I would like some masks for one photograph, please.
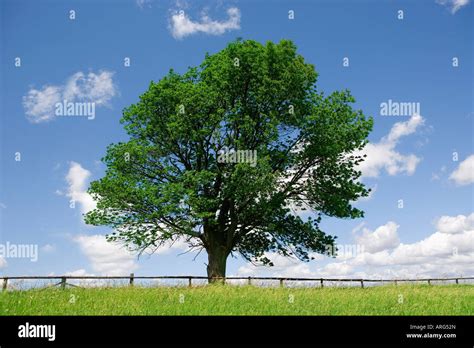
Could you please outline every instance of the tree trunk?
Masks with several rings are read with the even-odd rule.
[[[209,279],[209,283],[223,282],[226,274],[226,268],[227,254],[224,247],[217,246],[208,251],[207,249],[208,254],[208,258],[207,273]]]

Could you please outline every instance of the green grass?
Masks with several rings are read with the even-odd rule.
[[[365,288],[267,288],[248,286],[233,286],[213,285],[193,288],[181,287],[127,287],[54,289],[10,291],[0,293],[0,315],[474,315],[474,285],[418,285],[384,286]]]

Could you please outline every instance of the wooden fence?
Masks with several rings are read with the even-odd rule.
[[[370,283],[393,283],[396,285],[403,282],[427,282],[428,285],[432,285],[435,282],[454,281],[458,285],[460,280],[474,280],[474,277],[438,278],[401,279],[379,279],[347,278],[305,278],[283,277],[226,277],[224,278],[213,278],[213,280],[220,280],[224,283],[229,280],[245,280],[247,285],[252,285],[252,281],[260,280],[273,281],[278,281],[281,288],[287,282],[316,282],[320,284],[320,287],[324,287],[324,282],[358,282],[363,289],[365,284]],[[134,281],[138,279],[146,280],[167,279],[180,279],[187,280],[189,287],[193,286],[192,280],[204,280],[209,281],[212,279],[205,276],[135,276],[133,272],[128,276],[9,276],[11,277],[3,276],[0,279],[3,279],[2,286],[3,291],[7,290],[9,280],[61,280],[51,286],[59,286],[65,290],[66,285],[73,286],[78,286],[67,282],[69,280],[112,280],[127,279],[130,286],[134,286]]]

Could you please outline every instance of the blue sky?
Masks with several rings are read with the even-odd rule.
[[[172,68],[180,72],[201,62],[206,52],[215,53],[238,37],[264,42],[291,39],[308,62],[314,64],[319,74],[318,88],[326,93],[347,88],[357,98],[356,106],[375,119],[362,180],[375,191],[370,198],[356,204],[367,212],[365,218],[354,220],[325,219],[322,226],[343,245],[364,247],[365,251],[332,259],[322,258],[309,264],[274,257],[277,265],[272,269],[256,268],[239,259],[229,260],[228,274],[265,274],[307,276],[381,276],[474,274],[473,121],[473,5],[468,0],[424,1],[288,1],[134,1],[66,1],[0,0],[1,65],[0,142],[0,244],[38,244],[38,260],[34,262],[27,258],[0,257],[0,274],[126,274],[132,271],[138,274],[205,274],[205,255],[184,254],[180,245],[140,259],[106,243],[103,237],[110,229],[86,226],[80,217],[93,203],[84,191],[91,180],[100,178],[106,168],[99,162],[108,144],[128,139],[119,122],[122,109],[137,101],[152,80],[157,81]],[[85,99],[96,103],[95,118],[55,116],[52,102],[67,97],[71,100]],[[380,104],[389,101],[419,103],[420,115],[380,116]],[[125,57],[130,58],[130,67],[123,66]],[[343,66],[343,58],[349,58],[349,66]],[[294,19],[289,19],[289,11],[294,11]],[[70,199],[75,201],[75,208],[70,208]],[[72,9],[76,19],[70,19]]]

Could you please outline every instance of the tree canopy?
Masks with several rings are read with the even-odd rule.
[[[306,63],[291,41],[269,42],[263,45],[255,41],[238,39],[216,54],[207,55],[200,66],[189,68],[183,75],[172,70],[158,82],[152,82],[139,101],[124,110],[121,121],[130,140],[109,145],[103,161],[107,167],[105,177],[91,183],[89,192],[97,202],[97,208],[85,215],[88,224],[110,226],[115,230],[107,239],[122,242],[138,251],[152,250],[169,241],[184,239],[191,248],[205,249],[208,255],[207,273],[210,278],[224,277],[228,255],[239,254],[249,261],[270,265],[268,251],[309,261],[314,253],[324,253],[335,244],[335,237],[325,233],[319,227],[322,217],[357,218],[364,214],[351,203],[369,192],[359,180],[361,174],[356,167],[363,159],[357,152],[365,146],[373,121],[351,107],[355,101],[348,90],[338,91],[326,96],[316,88],[317,74],[313,65]],[[303,218],[301,209],[305,209],[313,217]]]

